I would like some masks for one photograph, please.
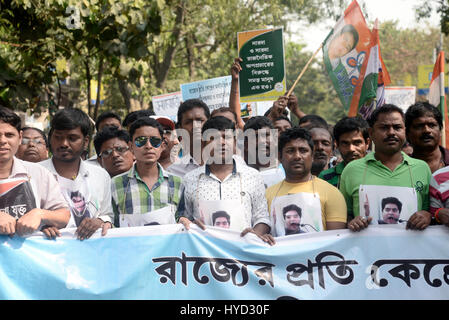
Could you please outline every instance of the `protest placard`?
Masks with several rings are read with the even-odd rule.
[[[200,99],[206,103],[211,111],[217,109],[221,107],[229,107],[229,98],[231,83],[231,76],[225,76],[221,77],[198,81],[190,83],[185,84],[181,84],[181,90],[183,102],[189,99]]]
[[[238,55],[243,61],[241,65],[242,69],[239,76],[239,84],[240,102],[247,102],[275,100],[286,92],[286,82],[283,39],[283,28],[274,29],[258,30],[240,32],[237,34],[238,42]]]
[[[182,101],[182,96],[180,91],[177,92],[169,93],[152,97],[153,109],[156,115],[169,117],[171,119],[176,122],[177,120],[177,112],[180,105]]]
[[[385,87],[385,103],[389,104],[393,104],[401,108],[405,113],[409,106],[415,103],[416,93],[416,87]]]

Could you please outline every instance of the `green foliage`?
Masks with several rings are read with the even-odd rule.
[[[293,92],[297,97],[300,109],[307,114],[316,114],[321,116],[327,121],[332,124],[345,115],[343,107],[324,68],[323,62],[315,58],[301,78],[295,88]],[[287,88],[290,88],[312,55],[310,52],[304,52],[302,45],[294,43],[287,43],[285,50],[285,55],[287,79]]]
[[[9,43],[0,45],[0,100],[19,111],[31,107],[35,113],[48,108],[54,111],[65,100],[68,106],[85,106],[93,119],[101,111],[111,109],[123,114],[131,109],[148,108],[152,96],[167,92],[178,91],[180,83],[227,75],[233,60],[237,53],[236,32],[264,28],[271,26],[287,28],[289,21],[300,20],[315,22],[328,17],[336,17],[349,2],[345,0],[326,1],[322,0],[173,0],[0,0],[0,41]],[[300,98],[301,105],[306,112],[314,112],[331,117],[332,113],[326,111],[329,105],[335,106],[337,102],[321,67],[315,65],[295,92]],[[289,54],[293,61],[287,61],[289,80],[295,77],[305,62],[306,55],[300,47],[293,45]],[[105,105],[90,106],[90,79],[100,80],[105,89]],[[69,65],[65,71],[56,71],[56,61],[64,57]],[[69,82],[68,88],[61,84],[60,78]],[[73,28],[78,16],[79,11],[79,25]]]

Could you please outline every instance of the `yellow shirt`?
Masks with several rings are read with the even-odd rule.
[[[347,222],[347,209],[345,199],[338,189],[327,182],[314,176],[313,179],[309,181],[301,183],[289,183],[284,180],[277,184],[270,187],[266,190],[266,196],[268,203],[269,211],[271,214],[271,203],[276,197],[305,192],[308,193],[318,193],[320,198],[323,227],[326,231],[326,222]]]

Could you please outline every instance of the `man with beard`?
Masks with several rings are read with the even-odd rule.
[[[315,195],[321,209],[322,230],[327,230],[342,229],[346,228],[346,206],[345,201],[338,189],[326,182],[312,175],[311,171],[314,148],[313,141],[309,131],[302,128],[294,127],[283,132],[280,137],[278,147],[280,160],[285,170],[286,178],[277,184],[270,187],[266,190],[266,196],[269,208],[271,213],[271,205],[276,198],[299,193],[307,193]],[[312,220],[320,220],[317,216]]]
[[[441,137],[443,124],[443,120],[440,110],[429,103],[425,102],[419,102],[408,107],[405,117],[405,121],[407,138],[413,148],[413,153],[411,157],[425,161],[429,166],[432,173],[439,169],[449,165],[449,150],[446,149],[439,145]]]
[[[407,229],[423,230],[431,223],[431,214],[426,210],[429,210],[429,185],[431,174],[428,166],[424,161],[411,158],[401,151],[405,138],[405,128],[403,111],[395,105],[387,104],[374,111],[368,121],[370,126],[369,135],[375,146],[375,151],[358,160],[351,161],[344,169],[341,177],[340,190],[345,197],[348,208],[348,228],[353,231],[358,231],[367,228],[373,217],[360,216],[359,197],[364,185],[397,187],[398,192],[413,191],[418,211],[411,215],[406,225]]]
[[[341,174],[347,164],[354,160],[362,158],[366,155],[370,142],[368,132],[368,123],[363,118],[359,117],[345,117],[337,122],[333,130],[335,140],[339,151],[343,159],[339,164],[327,170],[323,171],[319,174],[319,178],[323,179],[338,188],[340,183]]]
[[[79,240],[83,240],[91,237],[98,229],[102,228],[102,236],[106,235],[108,229],[112,227],[113,215],[111,201],[111,180],[108,174],[104,169],[81,160],[81,155],[87,147],[92,129],[89,117],[82,110],[73,108],[58,110],[51,121],[51,128],[49,133],[50,147],[53,157],[40,163],[55,175],[65,199],[71,208],[72,215],[67,227],[77,227],[76,233]],[[75,192],[79,192],[85,200],[85,206],[79,211],[70,196]]]
[[[23,127],[22,130],[22,141],[17,151],[16,156],[18,158],[25,161],[35,162],[39,162],[48,159],[48,142],[47,138],[45,134],[42,130],[36,128],[28,127]]]

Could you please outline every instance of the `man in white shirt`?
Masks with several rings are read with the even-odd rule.
[[[208,141],[204,141],[203,153],[206,157],[206,164],[186,174],[183,181],[185,208],[181,208],[182,212],[178,211],[179,220],[188,230],[191,220],[202,226],[206,224],[212,225],[212,211],[217,211],[217,207],[226,202],[228,203],[228,214],[231,210],[236,212],[230,219],[231,229],[242,231],[242,236],[249,232],[253,232],[264,241],[272,245],[275,241],[269,234],[271,226],[265,194],[265,190],[262,177],[258,171],[245,165],[239,164],[233,159],[235,144],[235,137],[233,133],[235,129],[234,123],[226,118],[219,116],[207,121],[202,128],[203,134],[211,129],[215,130],[216,135]],[[233,222],[239,222],[234,227]],[[232,210],[239,206],[239,210]]]
[[[20,117],[10,110],[0,106],[0,182],[4,191],[0,199],[0,234],[12,235],[17,234],[21,236],[35,232],[45,226],[51,226],[54,230],[54,237],[59,235],[58,229],[64,228],[69,220],[70,212],[53,176],[44,168],[37,164],[20,160],[14,157],[22,138]],[[7,187],[6,182],[14,185],[14,187]]]
[[[81,109],[64,109],[57,112],[51,122],[51,127],[49,135],[50,144],[53,157],[40,163],[55,175],[64,196],[70,207],[72,215],[67,227],[77,227],[77,235],[79,240],[90,238],[97,229],[102,228],[102,236],[106,235],[107,230],[112,227],[113,215],[111,200],[111,180],[109,174],[103,169],[81,160],[81,155],[89,143],[89,138],[91,131],[91,126],[89,118]]]

